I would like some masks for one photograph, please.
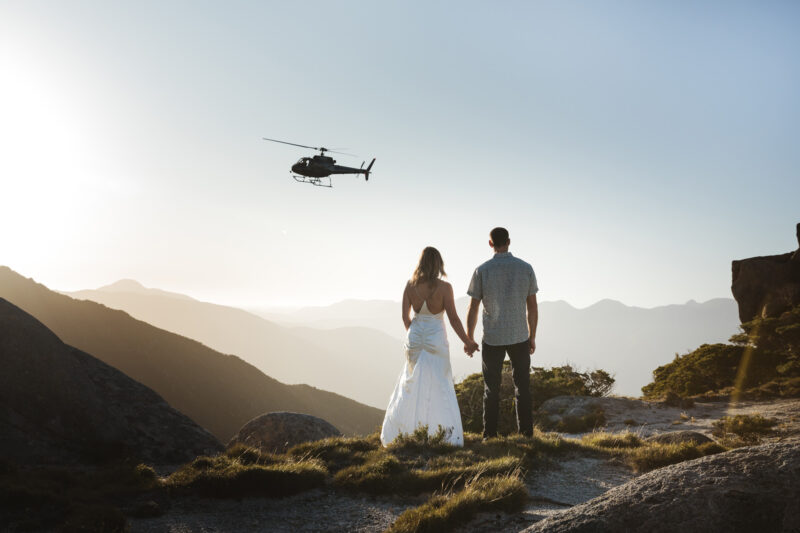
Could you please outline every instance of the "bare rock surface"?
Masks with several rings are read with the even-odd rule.
[[[688,430],[710,436],[714,428],[713,424],[722,417],[743,414],[751,415],[758,414],[768,418],[774,418],[778,421],[775,434],[765,440],[778,440],[800,435],[800,399],[786,399],[763,401],[730,402],[726,401],[708,402],[695,402],[694,406],[689,408],[672,407],[662,403],[630,398],[614,397],[591,398],[565,397],[562,401],[569,409],[569,402],[573,401],[578,406],[586,405],[589,401],[603,409],[606,420],[605,426],[598,429],[611,432],[632,431],[644,438],[656,435]]]
[[[330,489],[318,489],[283,499],[249,498],[234,500],[187,499],[175,502],[165,515],[153,518],[131,519],[130,524],[130,533],[259,533],[263,532],[286,533],[381,532],[387,529],[402,511],[421,502],[391,498],[365,497],[337,494]]]
[[[0,450],[0,457],[19,463],[36,464],[71,464],[111,459],[134,458],[154,464],[169,464],[187,461],[197,456],[221,451],[221,445],[210,433],[170,406],[155,392],[92,356],[65,344],[39,321],[0,297]]]
[[[267,451],[281,453],[295,445],[305,442],[314,441],[342,435],[335,427],[323,419],[309,415],[289,412],[275,412],[261,415],[247,422],[231,440],[229,446],[237,443],[241,443]]]
[[[743,448],[666,467],[641,476],[594,499],[539,522],[524,531],[532,533],[647,531],[655,533],[681,531],[685,533],[714,531],[739,532],[787,532],[800,530],[800,446],[795,440]]]

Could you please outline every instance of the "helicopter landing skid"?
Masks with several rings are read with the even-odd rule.
[[[302,183],[308,183],[316,186],[332,188],[330,177],[309,177],[295,174],[291,174],[295,181]]]

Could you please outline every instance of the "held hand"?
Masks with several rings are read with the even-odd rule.
[[[531,338],[529,342],[530,354],[533,355],[536,349],[536,345],[535,340],[534,338]]]
[[[475,351],[479,351],[479,346],[474,340],[470,340],[464,344],[464,350],[466,354],[470,357],[472,357]]]

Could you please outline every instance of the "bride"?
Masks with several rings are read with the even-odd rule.
[[[407,333],[404,348],[406,359],[403,370],[396,384],[387,408],[381,432],[381,441],[385,446],[392,442],[398,435],[411,433],[421,426],[427,426],[429,435],[435,434],[440,427],[444,429],[447,442],[463,447],[463,431],[449,357],[449,349],[443,316],[446,312],[451,325],[470,353],[478,349],[478,344],[469,339],[456,312],[452,286],[440,278],[445,275],[442,257],[436,248],[426,247],[422,253],[417,266],[403,293],[402,308],[402,317]],[[412,307],[414,311],[413,319],[409,316]]]

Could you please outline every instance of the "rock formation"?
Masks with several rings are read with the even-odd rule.
[[[170,406],[155,392],[92,356],[65,344],[39,321],[0,297],[0,432],[0,457],[20,463],[67,464],[132,458],[154,464],[168,464],[188,461],[198,455],[213,453],[221,449],[221,445],[210,433]]]
[[[732,293],[739,306],[739,315],[741,322],[747,322],[756,317],[776,317],[785,311],[800,304],[800,223],[797,227],[798,250],[780,255],[756,257],[732,261]]]
[[[615,488],[594,499],[537,523],[524,531],[556,533],[642,531],[653,533],[667,532],[702,533],[710,531],[741,532],[800,532],[800,448],[796,441],[742,448],[658,469]]]
[[[342,435],[337,429],[325,420],[309,415],[286,412],[273,412],[264,414],[251,420],[244,425],[236,436],[229,442],[229,446],[237,443],[241,443],[271,452],[283,452],[297,444]]]
[[[680,431],[672,431],[651,436],[645,439],[648,442],[666,444],[675,444],[690,443],[695,445],[699,445],[714,441],[705,435],[696,431],[686,430]]]

